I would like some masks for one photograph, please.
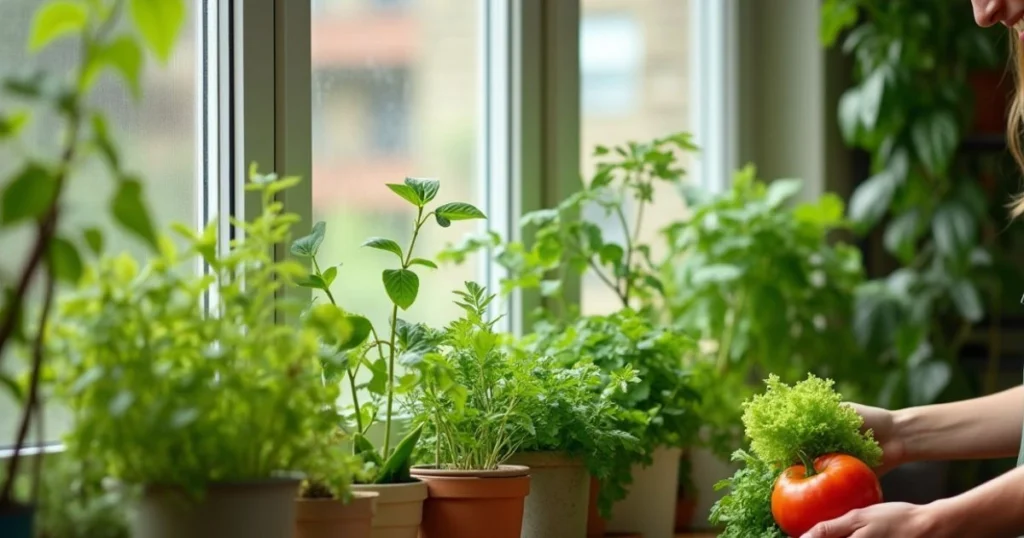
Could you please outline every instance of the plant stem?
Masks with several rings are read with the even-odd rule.
[[[353,400],[353,404],[355,408],[355,413],[358,433],[364,434],[361,414],[361,410],[358,399],[358,395],[356,387],[355,375],[351,369],[346,368],[346,374],[349,379]]]
[[[808,455],[803,451],[799,451],[798,456],[802,463],[805,468],[805,477],[809,477],[814,476],[819,473],[814,466],[814,461],[808,457]]]
[[[333,305],[338,306],[329,288],[329,285],[325,285],[324,290],[328,298]],[[322,278],[322,272],[314,256],[312,260],[315,270],[318,276]]]
[[[633,240],[631,236],[631,231],[628,225],[621,204],[615,206],[615,211],[622,227],[626,242],[625,264],[626,270],[624,289],[620,296],[624,308],[628,308],[631,290],[631,282],[629,278],[629,274],[632,265],[633,245]],[[623,277],[617,276],[617,281]]]

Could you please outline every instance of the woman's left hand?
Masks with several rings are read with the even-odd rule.
[[[819,524],[800,538],[886,538],[890,537],[909,538],[935,537],[936,515],[926,506],[903,503],[882,503],[865,508],[852,511],[842,517]]]

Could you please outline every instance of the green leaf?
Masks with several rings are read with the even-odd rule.
[[[15,401],[16,402],[23,402],[25,397],[21,386],[16,382],[14,378],[3,372],[0,372],[0,386],[5,387]]]
[[[407,177],[404,184],[413,189],[421,201],[421,205],[425,205],[434,199],[439,189],[439,181],[432,179]]]
[[[332,266],[323,272],[323,280],[325,283],[325,287],[330,287],[335,279],[337,275],[338,270],[336,266]]]
[[[369,440],[361,433],[356,433],[353,438],[353,442],[356,454],[365,462],[372,463],[378,467],[383,467],[384,461],[377,452],[375,448]]]
[[[321,221],[314,224],[310,234],[294,241],[290,248],[290,252],[296,256],[306,258],[312,258],[316,256],[325,236],[325,222]]]
[[[952,300],[962,318],[975,324],[982,319],[984,315],[984,310],[982,301],[977,288],[973,283],[966,279],[962,279],[953,283],[949,291]]]
[[[320,275],[310,274],[305,277],[296,280],[296,285],[306,288],[325,290],[327,289],[327,285],[324,279]]]
[[[802,187],[802,181],[798,179],[778,179],[769,184],[766,196],[766,203],[769,208],[775,209],[791,198],[799,193]]]
[[[147,244],[155,249],[158,245],[156,233],[147,208],[142,197],[142,186],[140,182],[134,179],[126,179],[120,182],[118,189],[111,203],[111,211],[117,223],[140,238]]]
[[[869,131],[873,131],[876,127],[883,100],[888,70],[884,65],[872,72],[866,79],[860,87],[859,110],[859,116],[861,124]]]
[[[819,35],[822,44],[826,47],[831,47],[843,31],[858,22],[858,11],[856,3],[846,0],[826,0],[821,8]]]
[[[176,41],[184,25],[186,14],[184,0],[131,0],[131,15],[144,40],[159,60],[165,63],[169,60]]]
[[[936,211],[932,221],[932,232],[937,250],[946,255],[957,255],[973,244],[977,229],[976,222],[968,209],[961,203],[950,201],[943,203]]]
[[[793,211],[794,218],[801,222],[812,224],[816,226],[826,228],[840,225],[843,221],[845,207],[842,199],[834,193],[826,193],[815,203],[804,203],[797,206]]]
[[[852,145],[856,143],[861,126],[860,119],[860,111],[861,93],[859,87],[853,87],[844,92],[840,99],[838,107],[838,122],[844,140],[848,145]]]
[[[353,315],[346,317],[351,326],[351,332],[348,339],[338,344],[340,352],[356,348],[364,342],[368,338],[372,331],[372,325],[366,317]]]
[[[885,229],[883,240],[886,250],[897,256],[901,260],[907,262],[912,259],[916,243],[923,231],[919,209],[914,209],[892,220]]]
[[[607,243],[602,246],[599,252],[599,256],[602,264],[619,265],[622,261],[626,251],[620,246],[613,243]]]
[[[365,241],[362,246],[390,252],[394,253],[400,260],[404,259],[404,255],[400,246],[394,241],[389,239],[378,237],[374,237]]]
[[[436,263],[430,260],[425,259],[421,258],[415,258],[409,261],[409,265],[421,265],[430,268],[435,269],[439,269]]]
[[[0,114],[0,140],[18,135],[29,120],[30,116],[27,111],[22,110],[8,115],[4,115]]]
[[[734,280],[742,276],[742,269],[734,265],[724,264],[713,264],[700,267],[694,271],[692,279],[694,284],[699,285],[710,283],[722,283]]]
[[[53,271],[56,278],[71,284],[77,284],[81,277],[83,272],[83,263],[76,247],[69,241],[60,237],[53,237],[49,246],[47,261]]]
[[[404,199],[418,207],[422,207],[424,203],[419,194],[411,187],[401,184],[387,184],[387,187]]]
[[[486,217],[481,211],[472,205],[467,203],[456,202],[441,205],[435,211],[435,216],[439,225],[446,228],[453,221],[477,219],[485,219]]]
[[[421,423],[413,430],[395,447],[393,452],[387,458],[375,480],[376,484],[390,484],[403,483],[412,481],[410,474],[414,451],[422,433],[423,427]]]
[[[82,90],[87,91],[92,88],[96,80],[106,67],[112,68],[121,74],[134,97],[138,99],[141,95],[140,76],[143,64],[143,54],[137,43],[129,36],[122,36],[97,48],[86,69],[82,81]]]
[[[857,187],[851,198],[849,209],[851,219],[858,223],[862,230],[869,229],[879,221],[889,209],[897,187],[897,180],[888,170],[884,170],[873,176]]]
[[[911,137],[916,153],[928,172],[934,175],[944,174],[956,150],[959,140],[959,131],[956,119],[950,112],[938,112],[914,123],[911,132]]]
[[[907,379],[909,384],[910,400],[910,405],[914,406],[927,405],[935,402],[939,396],[949,383],[952,377],[951,369],[948,363],[935,360],[923,364],[913,369]]]
[[[419,284],[419,278],[415,273],[407,269],[393,270],[390,269],[383,271],[383,281],[388,295],[393,302],[404,310],[407,310],[414,302],[418,294]]]
[[[88,228],[83,231],[84,240],[94,255],[98,256],[102,253],[104,246],[104,240],[102,232],[97,228]]]
[[[59,38],[84,30],[88,17],[87,7],[80,2],[64,0],[62,1],[51,1],[38,10],[33,21],[28,47],[31,52],[36,52]]]
[[[108,126],[106,121],[103,115],[98,113],[93,115],[92,122],[94,138],[94,142],[100,150],[108,164],[115,173],[120,169],[120,158],[116,147],[110,137]]]
[[[41,218],[51,205],[56,194],[56,180],[46,169],[36,163],[27,163],[24,167],[5,188],[0,199],[0,225],[10,225],[26,220]]]

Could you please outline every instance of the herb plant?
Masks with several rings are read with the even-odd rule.
[[[724,480],[715,485],[716,490],[729,489],[730,493],[724,497],[713,506],[710,516],[710,523],[724,526],[724,530],[719,536],[723,538],[787,538],[775,522],[771,508],[771,499],[774,485],[782,470],[763,462],[745,450],[737,450],[732,460],[743,465],[732,477]]]
[[[343,454],[325,433],[336,429],[338,388],[322,383],[317,344],[324,336],[319,319],[339,319],[331,305],[321,305],[297,328],[276,321],[290,306],[276,298],[294,278],[306,274],[297,262],[274,260],[274,246],[288,240],[289,229],[299,217],[284,213],[275,196],[299,180],[260,175],[253,170],[247,190],[256,191],[263,201],[263,213],[250,222],[233,221],[242,238],[231,241],[229,252],[218,253],[215,222],[198,235],[186,226],[177,227],[188,240],[188,248],[180,253],[169,239],[161,241],[160,253],[142,270],[128,255],[103,259],[86,274],[78,291],[63,301],[51,340],[59,362],[55,364],[56,390],[73,415],[73,426],[66,440],[68,456],[96,462],[99,471],[128,484],[153,484],[176,487],[198,494],[210,483],[265,479],[280,471],[298,471],[331,478],[333,491],[342,492],[349,477]],[[186,268],[198,255],[209,268],[207,274],[195,274]],[[352,332],[345,323],[334,323],[332,338],[343,339]],[[204,295],[209,292],[210,312],[203,311]]]
[[[423,357],[428,371],[447,372],[445,376],[426,375],[416,390],[412,405],[429,438],[433,440],[433,464],[438,468],[465,470],[494,470],[522,447],[534,428],[528,405],[540,396],[540,386],[533,374],[539,366],[536,355],[529,353],[510,353],[504,348],[501,335],[492,329],[497,320],[486,321],[487,309],[494,297],[476,283],[466,281],[465,290],[456,291],[456,304],[464,309],[464,315],[446,328],[439,346]]]
[[[396,395],[410,391],[419,377],[413,371],[397,379],[398,365],[415,366],[425,353],[409,340],[419,328],[398,318],[399,310],[408,310],[416,300],[421,283],[415,267],[438,268],[435,262],[414,255],[417,240],[423,227],[432,219],[441,227],[447,227],[454,221],[487,218],[480,210],[468,203],[456,202],[442,204],[428,211],[427,207],[437,195],[440,186],[438,181],[430,179],[406,178],[403,184],[387,184],[388,188],[415,207],[417,211],[409,244],[403,249],[395,240],[379,237],[368,239],[363,246],[391,253],[398,258],[398,268],[384,270],[382,276],[384,287],[392,306],[387,334],[380,332],[363,316],[345,315],[356,333],[342,345],[331,341],[325,342],[330,359],[324,362],[328,382],[339,382],[345,376],[353,393],[356,452],[378,469],[372,481],[376,483],[410,482],[409,470],[413,453],[422,429],[415,428],[393,448],[391,440]],[[319,222],[313,228],[311,234],[295,241],[291,248],[292,255],[312,261],[312,272],[297,283],[302,286],[322,291],[332,306],[338,304],[330,289],[338,274],[337,265],[322,269],[317,259],[319,248],[325,238],[325,223]],[[378,452],[365,436],[380,412],[379,398],[384,398],[384,443]],[[357,383],[357,376],[363,366],[373,374],[371,380],[364,384]],[[365,387],[375,398],[360,405],[358,395]]]
[[[82,246],[102,251],[103,235],[95,226],[71,232],[59,228],[65,211],[69,181],[93,159],[101,159],[117,186],[110,202],[110,213],[118,224],[153,247],[156,241],[149,214],[142,200],[141,183],[124,169],[102,110],[93,105],[92,93],[101,74],[111,72],[119,76],[138,99],[139,80],[147,50],[166,63],[184,23],[184,1],[166,0],[158,3],[139,0],[130,2],[130,25],[118,24],[124,12],[123,1],[74,2],[55,0],[43,3],[36,12],[29,34],[28,51],[36,53],[60,41],[75,40],[80,45],[76,63],[65,73],[39,71],[28,75],[15,75],[0,82],[0,142],[12,149],[11,175],[0,179],[0,227],[7,233],[30,232],[32,239],[26,257],[14,275],[0,284],[0,387],[23,404],[15,439],[13,456],[7,459],[4,480],[0,481],[0,509],[14,504],[14,488],[32,416],[40,412],[39,385],[44,364],[44,341],[58,282],[74,284],[82,274]],[[36,151],[30,135],[33,111],[43,114],[53,112],[63,128],[59,150],[50,156]],[[18,384],[8,361],[17,351],[29,359],[26,384]],[[42,289],[41,300],[28,298],[32,288]],[[39,314],[29,313],[28,304],[39,305]]]

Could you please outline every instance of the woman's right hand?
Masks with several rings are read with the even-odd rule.
[[[897,430],[894,413],[886,409],[858,404],[851,403],[849,404],[864,420],[863,430],[872,430],[874,438],[880,445],[883,451],[883,461],[881,466],[876,468],[876,472],[880,477],[892,469],[904,463],[907,455],[906,443]]]

